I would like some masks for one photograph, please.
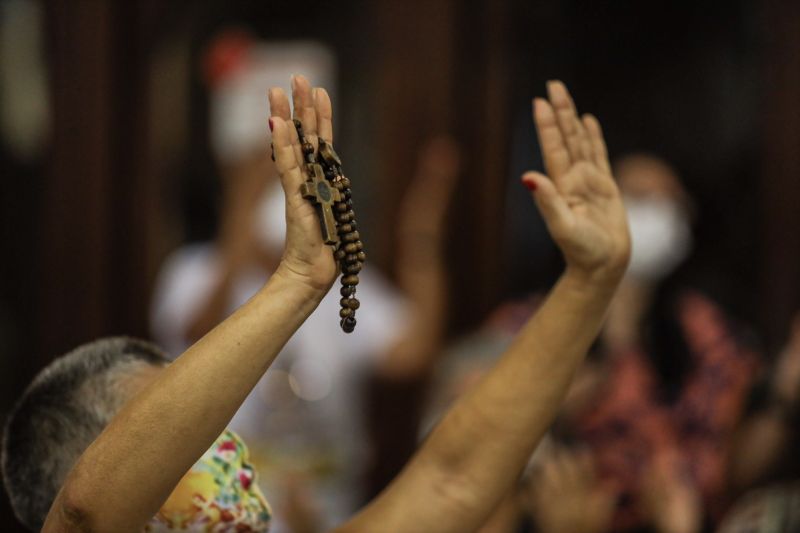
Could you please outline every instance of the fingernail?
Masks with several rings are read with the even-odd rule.
[[[522,183],[528,190],[532,192],[536,191],[537,187],[537,185],[535,181],[531,180],[527,180],[523,178]]]
[[[269,118],[268,124],[269,122],[269,127],[270,131],[273,131],[274,126],[273,119],[271,118]]]
[[[297,80],[296,82],[297,75],[295,74],[294,73],[291,77],[291,87],[293,91],[296,90]]]

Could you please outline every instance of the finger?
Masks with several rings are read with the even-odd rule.
[[[316,112],[314,103],[311,92],[311,86],[308,80],[299,74],[292,77],[292,91],[294,118],[298,119],[301,121],[305,139],[314,146],[315,150],[318,146],[317,131]]]
[[[279,117],[285,121],[289,121],[291,118],[291,110],[288,99],[282,88],[277,87],[273,87],[268,90],[268,96],[270,107],[270,116]]]
[[[565,85],[561,81],[555,80],[547,83],[548,94],[556,114],[558,123],[573,161],[586,160],[592,160],[591,152],[592,148],[582,123],[578,117],[575,104]]]
[[[542,473],[542,481],[543,489],[552,496],[560,493],[562,482],[562,478],[557,459],[552,459],[544,465]]]
[[[548,177],[536,172],[528,172],[522,178],[523,182],[532,192],[533,199],[544,219],[550,233],[556,239],[565,234],[572,221],[573,215],[567,204],[558,192],[554,184]]]
[[[301,164],[296,155],[292,137],[292,131],[296,133],[294,127],[280,117],[275,116],[270,119],[272,125],[273,147],[275,158],[276,167],[287,198],[290,199],[299,194],[300,186],[305,181],[302,173]]]
[[[568,451],[561,455],[561,470],[566,483],[572,490],[576,490],[582,487],[584,479],[583,478],[579,463],[573,453]]]
[[[594,161],[600,168],[609,173],[611,172],[607,148],[604,138],[601,126],[596,117],[590,114],[583,115],[583,122],[588,133],[590,141],[593,145]]]
[[[590,451],[585,449],[576,452],[575,458],[583,479],[587,480],[587,482],[593,483],[596,479],[596,474],[594,462]]]
[[[589,159],[590,155],[586,151],[591,148],[583,126],[578,118],[574,103],[567,89],[563,83],[557,80],[548,82],[547,87],[549,97],[554,109],[559,127],[561,131],[573,162]]]
[[[558,125],[554,110],[548,101],[537,97],[533,102],[533,114],[546,171],[549,176],[556,182],[567,172],[571,165],[571,158],[566,146],[562,133]]]
[[[278,117],[287,123],[291,121],[291,109],[288,98],[285,92],[282,88],[276,87],[268,90],[268,95],[270,106],[270,112],[272,117]],[[297,159],[299,165],[304,161],[302,151],[297,133],[293,126],[289,128],[290,141]],[[274,131],[273,133],[273,150],[274,148]]]
[[[319,137],[332,144],[333,140],[332,107],[330,98],[327,92],[324,88],[319,87],[312,90],[312,97],[316,113],[317,132]]]

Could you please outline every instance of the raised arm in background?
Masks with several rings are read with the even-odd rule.
[[[538,442],[554,418],[573,375],[599,331],[611,299],[626,268],[630,253],[630,241],[622,199],[612,176],[600,125],[593,116],[579,117],[569,94],[561,82],[548,83],[549,100],[534,99],[534,117],[548,175],[532,172],[522,176],[566,260],[567,268],[536,315],[532,318],[500,360],[478,385],[456,402],[398,478],[363,511],[340,528],[340,532],[384,531],[389,532],[420,531],[435,533],[471,531],[480,526],[516,480]]]

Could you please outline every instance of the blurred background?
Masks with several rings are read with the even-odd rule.
[[[3,257],[0,269],[0,417],[6,414],[31,378],[54,357],[96,337],[118,334],[155,338],[152,314],[163,264],[179,246],[218,239],[226,212],[224,176],[229,166],[218,145],[231,120],[223,111],[237,95],[225,93],[225,83],[241,68],[283,76],[298,73],[331,87],[334,100],[336,145],[353,182],[360,230],[372,266],[404,293],[404,271],[415,268],[407,248],[415,243],[406,203],[415,201],[415,178],[446,173],[455,175],[441,231],[443,277],[441,325],[436,341],[443,347],[481,327],[499,305],[545,291],[561,270],[560,258],[518,178],[525,169],[542,168],[529,111],[531,97],[545,95],[545,81],[561,78],[570,88],[580,109],[594,113],[603,124],[612,160],[632,153],[651,154],[668,163],[679,182],[693,236],[693,253],[669,272],[669,283],[692,287],[725,312],[734,331],[754,353],[765,376],[790,338],[790,323],[800,304],[800,8],[797,2],[724,1],[651,3],[574,0],[488,0],[206,1],[0,0],[0,210]],[[367,403],[388,409],[416,402],[416,384]],[[256,46],[267,54],[266,66],[240,66],[242,54]],[[0,523],[5,531],[15,531],[7,498],[0,499]],[[377,427],[376,441],[391,449],[395,429]],[[283,52],[299,59],[270,68]],[[266,151],[266,115],[255,115],[261,128]]]

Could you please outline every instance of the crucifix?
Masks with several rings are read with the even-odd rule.
[[[330,186],[319,163],[316,162],[308,164],[308,171],[311,178],[301,185],[301,193],[303,197],[309,199],[317,210],[320,220],[323,241],[329,245],[336,245],[340,242],[333,210],[334,204],[341,201],[341,196],[338,190]]]

